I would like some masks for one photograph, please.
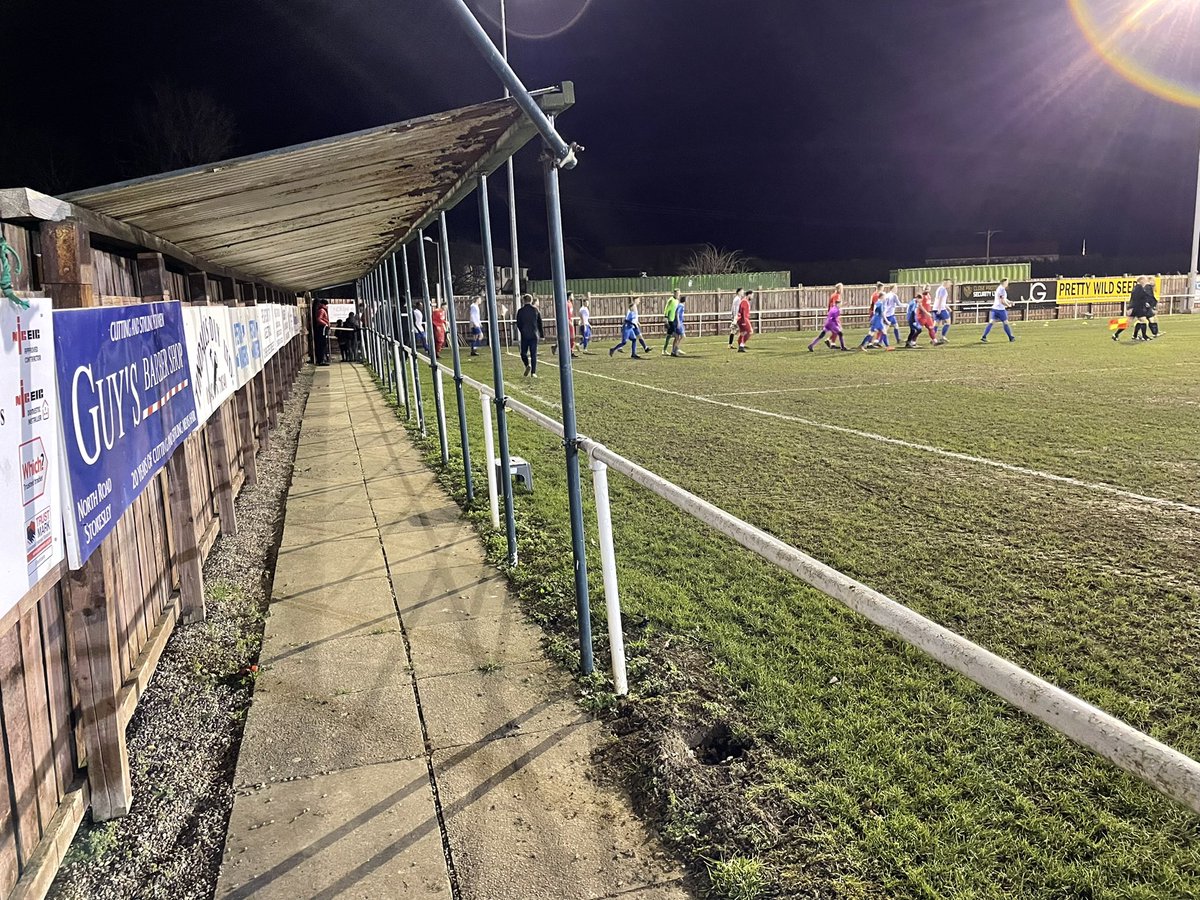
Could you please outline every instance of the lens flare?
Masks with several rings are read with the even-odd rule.
[[[531,40],[549,39],[565,33],[581,19],[591,4],[591,0],[505,0],[507,28],[509,35]],[[500,0],[476,0],[475,5],[480,12],[499,28],[500,22]]]
[[[1099,56],[1126,79],[1150,93],[1181,105],[1200,108],[1200,4],[1196,0],[1066,0],[1078,25]]]

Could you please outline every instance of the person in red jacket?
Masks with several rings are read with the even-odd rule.
[[[736,320],[738,328],[738,352],[746,352],[746,345],[753,332],[750,315],[751,301],[755,291],[751,290],[744,295],[739,306]]]
[[[447,319],[443,305],[438,305],[433,311],[431,318],[435,340],[435,356],[439,356],[446,345],[447,331]]]
[[[314,349],[317,365],[329,365],[329,330],[330,322],[325,299],[319,299],[317,303],[315,320],[316,324],[314,331]]]

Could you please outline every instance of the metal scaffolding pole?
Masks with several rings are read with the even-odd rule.
[[[504,500],[505,522],[508,550],[508,565],[516,566],[518,555],[508,436],[506,405],[498,319],[495,274],[491,242],[490,210],[486,176],[480,176],[478,183],[478,197],[485,278],[485,291],[488,314],[489,342],[492,360],[494,389],[500,459],[501,487]]]
[[[439,215],[441,265],[443,288],[443,295],[446,299],[448,320],[449,341],[451,350],[460,430],[460,443],[463,459],[466,494],[468,506],[474,502],[474,488],[463,384],[453,285],[446,216],[443,210]]]
[[[486,32],[463,0],[448,0],[448,4],[485,60],[512,94],[515,101],[541,134],[554,158],[554,165],[569,169],[576,165],[575,149],[559,135],[552,121],[541,108],[488,36]]]
[[[403,316],[395,256],[394,252],[389,258],[390,277],[393,288],[396,318],[395,327],[398,332],[396,336],[397,358],[396,362],[403,391],[406,421],[412,417],[412,406],[407,368],[403,349],[405,345],[405,329],[403,325]]]
[[[514,311],[520,307],[521,288],[515,187],[514,162],[511,154],[506,161],[508,212],[511,266],[512,270],[512,291]],[[506,13],[506,4],[501,0],[500,12],[501,26],[501,50],[504,60],[508,60]],[[504,90],[504,97],[508,98],[510,94],[507,85]]]
[[[544,174],[555,312],[556,335],[560,374],[560,393],[563,412],[563,423],[577,608],[577,615],[581,657],[581,672],[590,675],[594,667],[586,561],[586,538],[584,527],[578,455],[578,438],[575,410],[572,363],[567,310],[567,294],[558,169],[552,160],[546,159],[544,166]]]
[[[392,308],[393,300],[393,285],[390,283],[386,259],[381,260],[379,268],[382,291],[382,309],[385,313],[383,329],[387,353],[384,363],[390,385],[390,390],[397,395],[397,400],[401,400],[398,378],[395,363],[394,321]]]
[[[418,423],[422,436],[427,436],[427,431],[423,406],[415,333],[412,317],[413,303],[407,254],[407,245],[403,245],[400,250],[401,255],[404,290],[409,317],[408,341],[411,352],[410,361]]]
[[[449,454],[441,374],[436,357],[436,340],[433,332],[432,319],[432,301],[430,293],[427,262],[425,258],[423,229],[418,229],[417,243],[419,254],[422,288],[428,320],[426,331],[426,338],[434,388],[434,396],[439,436],[439,441],[442,463],[446,465],[449,461]]]

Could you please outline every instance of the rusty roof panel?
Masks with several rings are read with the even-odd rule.
[[[78,192],[63,199],[148,231],[207,261],[298,292],[353,281],[365,274],[383,255],[448,204],[458,201],[472,178],[492,171],[537,133],[512,99],[504,99],[293,147]],[[537,94],[543,107],[557,113],[571,106],[574,90],[569,83]]]

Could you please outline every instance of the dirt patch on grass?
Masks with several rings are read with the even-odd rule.
[[[95,826],[88,817],[76,836],[49,896],[60,898],[163,898],[186,900],[212,897],[216,884],[233,797],[232,780],[253,687],[253,666],[257,664],[301,420],[313,377],[309,369],[302,373],[271,437],[270,450],[258,457],[258,485],[245,487],[236,502],[238,537],[220,536],[204,566],[208,616],[206,623],[178,626],[168,642],[155,673],[126,733],[132,770],[133,806],[126,818]]]

